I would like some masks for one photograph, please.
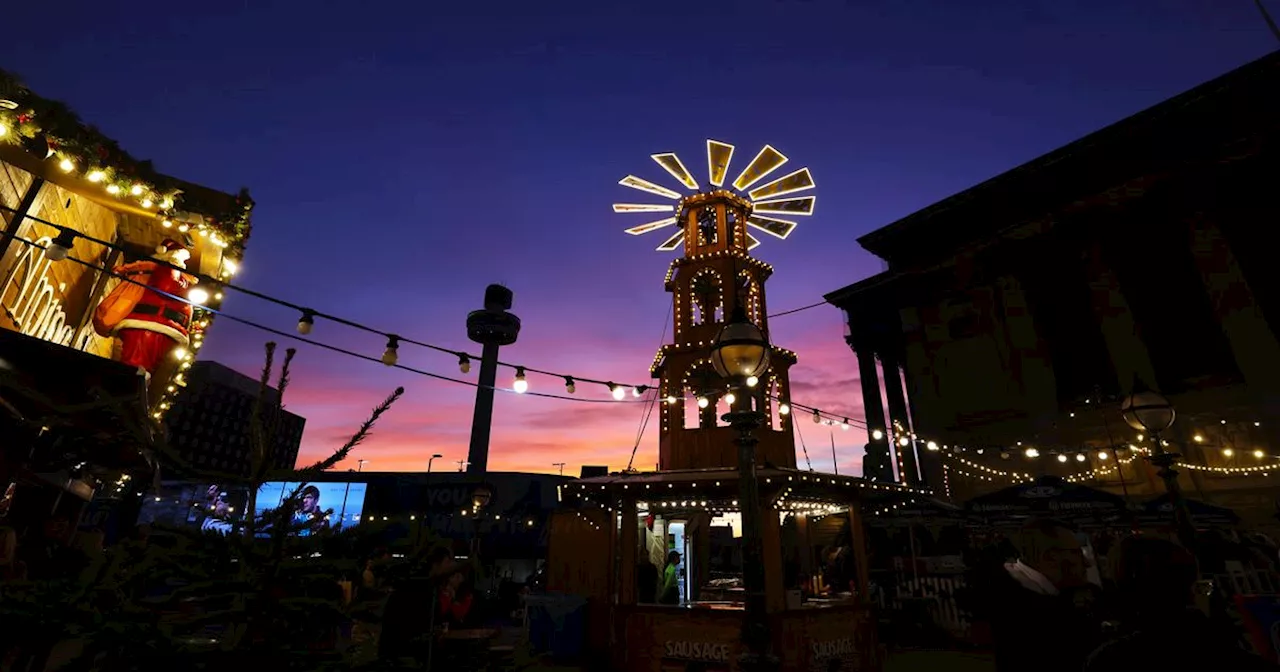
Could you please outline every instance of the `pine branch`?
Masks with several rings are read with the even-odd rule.
[[[347,458],[351,451],[368,437],[379,418],[390,409],[395,402],[404,394],[404,387],[398,387],[395,391],[380,403],[351,438],[331,456],[308,467],[298,470],[299,474],[309,474],[330,469]]]

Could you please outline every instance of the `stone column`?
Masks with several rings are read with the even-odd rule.
[[[899,356],[891,348],[887,348],[881,354],[881,362],[884,373],[885,388],[891,426],[901,426],[904,436],[911,426],[900,370]],[[919,481],[914,448],[914,442],[908,441],[905,446],[893,436],[892,449],[897,457],[897,463],[900,479],[905,483],[915,485]]]
[[[1250,389],[1274,393],[1280,386],[1280,344],[1270,329],[1256,302],[1230,246],[1217,224],[1202,217],[1195,217],[1191,223],[1191,247],[1195,262],[1211,301],[1215,315],[1219,320],[1240,371]]]
[[[1132,313],[1119,287],[1118,280],[1102,259],[1099,244],[1095,241],[1087,252],[1089,280],[1095,314],[1120,385],[1126,387],[1136,376],[1154,386],[1158,384],[1148,350],[1138,334]]]
[[[893,481],[888,442],[888,433],[879,386],[879,374],[874,351],[867,342],[851,336],[848,341],[855,352],[859,365],[859,373],[865,417],[868,434],[863,463],[863,477],[880,481]]]

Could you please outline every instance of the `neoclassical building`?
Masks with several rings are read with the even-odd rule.
[[[888,270],[826,296],[848,316],[849,343],[859,358],[872,469],[886,469],[891,455],[908,481],[920,478],[957,499],[1007,484],[1019,474],[1058,474],[1138,497],[1162,492],[1143,456],[1145,440],[1119,418],[1118,401],[1139,380],[1169,397],[1179,417],[1163,439],[1186,457],[1182,475],[1185,492],[1262,521],[1273,517],[1280,462],[1277,408],[1280,397],[1280,280],[1271,243],[1280,214],[1276,185],[1280,162],[1280,54],[1269,55],[864,236],[859,245],[887,262]]]

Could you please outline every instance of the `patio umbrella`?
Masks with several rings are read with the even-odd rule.
[[[1123,498],[1101,490],[1075,483],[1071,483],[1055,476],[1042,476],[1034,481],[1016,485],[969,500],[965,505],[965,511],[987,520],[996,519],[1018,520],[1034,516],[1040,516],[1074,520],[1116,516],[1123,513],[1126,507]]]
[[[1200,500],[1184,499],[1193,521],[1196,525],[1233,524],[1239,522],[1239,516],[1230,509],[1209,504]],[[1167,493],[1140,504],[1139,519],[1145,523],[1172,523],[1174,509],[1171,497]]]

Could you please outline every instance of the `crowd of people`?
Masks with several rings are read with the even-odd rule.
[[[1002,672],[1111,672],[1152,666],[1156,669],[1225,669],[1242,672],[1280,669],[1243,648],[1239,630],[1206,608],[1212,583],[1200,580],[1201,568],[1193,552],[1171,540],[1137,535],[1122,537],[1106,555],[1107,571],[1097,572],[1076,531],[1058,521],[1040,520],[1030,522],[977,565],[971,586],[969,610],[990,624],[997,669]]]

